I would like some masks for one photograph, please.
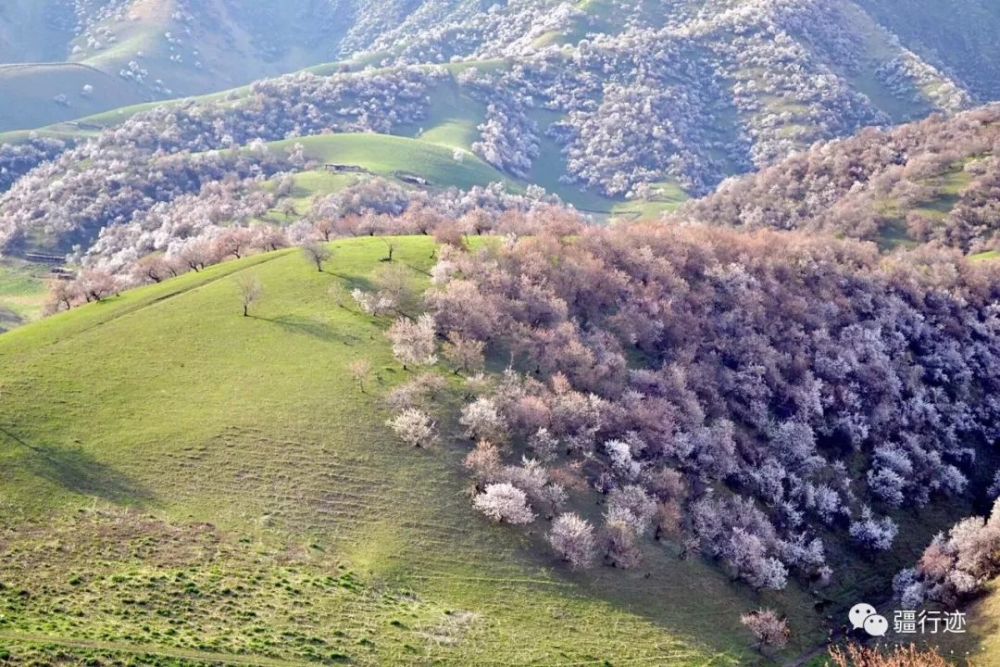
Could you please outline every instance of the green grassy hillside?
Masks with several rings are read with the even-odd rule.
[[[455,160],[455,150],[431,142],[400,137],[375,134],[337,134],[294,139],[269,144],[274,150],[287,150],[296,144],[303,144],[307,157],[330,163],[359,166],[377,175],[391,177],[402,171],[423,177],[436,186],[454,186],[467,189],[475,185],[485,186],[492,182],[504,182],[514,185],[506,176],[470,153],[465,152],[460,160]]]
[[[76,63],[26,64],[0,65],[0,97],[16,102],[0,105],[0,129],[29,129],[56,123],[64,119],[85,116],[107,109],[127,105],[149,97],[136,86],[93,67]],[[88,93],[83,90],[89,85]]]
[[[463,91],[454,79],[444,79],[436,84],[430,96],[431,104],[426,118],[419,123],[402,125],[393,131],[399,136],[368,134],[305,137],[271,144],[274,148],[283,149],[298,143],[305,145],[309,156],[320,160],[361,166],[376,174],[392,177],[399,170],[425,177],[434,185],[465,188],[501,181],[517,190],[531,183],[540,185],[581,210],[602,215],[618,214],[631,218],[640,217],[653,218],[664,210],[673,209],[688,196],[674,184],[665,184],[666,195],[650,202],[621,202],[559,181],[566,171],[565,160],[558,145],[542,133],[542,153],[525,180],[520,180],[505,174],[484,162],[472,153],[472,146],[478,139],[477,126],[484,121],[484,105]],[[41,134],[57,137],[79,139],[91,136],[101,129],[112,127],[160,103],[142,103],[99,113],[68,122],[53,123],[41,129]],[[191,98],[202,104],[221,99],[238,99],[250,94],[246,87],[224,92],[168,102],[162,104],[187,104]],[[537,121],[542,131],[561,117],[558,113],[537,113]],[[29,136],[25,131],[0,132],[0,141],[17,142]],[[456,150],[465,151],[461,163],[454,159]],[[320,187],[316,193],[328,192]]]
[[[13,0],[0,6],[0,63],[17,63],[17,68],[0,67],[0,95],[34,116],[0,112],[0,130],[12,130],[38,127],[154,99],[161,100],[216,91],[336,59],[339,43],[354,18],[355,7],[340,12],[336,7],[303,0],[291,0],[278,7],[262,3],[148,1],[68,3],[57,0]],[[77,96],[88,83],[95,91],[85,100]],[[68,96],[70,104],[54,104],[51,99],[58,94]]]
[[[470,508],[459,463],[465,446],[445,445],[433,452],[407,450],[385,430],[381,394],[408,375],[392,359],[380,322],[336,305],[329,290],[367,285],[386,251],[381,238],[337,242],[327,271],[319,274],[293,250],[228,263],[38,322],[0,337],[0,481],[4,538],[0,545],[0,649],[18,661],[64,653],[76,656],[136,656],[144,664],[185,664],[212,661],[234,664],[603,664],[736,665],[750,660],[737,615],[760,604],[783,604],[793,620],[796,654],[820,639],[808,599],[792,590],[779,599],[761,598],[733,585],[702,560],[649,555],[648,567],[629,573],[606,568],[589,575],[568,574],[537,543],[542,537],[488,525]],[[396,255],[421,282],[435,248],[427,237],[398,240]],[[264,285],[265,297],[248,318],[241,317],[235,278],[253,272]],[[362,394],[344,368],[360,357],[372,360],[377,378]]]
[[[0,5],[0,62],[45,62],[62,60],[65,55],[64,43],[72,37],[72,32],[67,24],[58,24],[51,21],[45,3],[34,0],[7,0]]]
[[[47,293],[45,281],[47,266],[10,258],[0,259],[0,332],[36,319],[40,316]]]

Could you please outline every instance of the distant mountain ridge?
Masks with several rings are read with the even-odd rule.
[[[167,203],[178,193],[160,188],[140,165],[166,151],[185,164],[187,154],[344,133],[394,135],[418,140],[413,155],[452,154],[458,168],[429,171],[414,163],[406,168],[440,189],[468,182],[469,153],[496,170],[497,180],[520,189],[537,185],[590,213],[652,218],[688,197],[708,194],[729,176],[760,170],[821,142],[938,113],[953,115],[994,97],[995,69],[979,46],[998,12],[975,0],[962,1],[970,13],[945,14],[912,0],[913,12],[888,13],[885,0],[831,3],[814,0],[609,1],[514,0],[505,4],[449,0],[365,3],[354,0],[294,0],[279,7],[224,0],[47,1],[38,6],[21,1],[5,8],[0,23],[48,26],[46,35],[65,35],[68,63],[0,67],[0,93],[16,84],[8,98],[21,101],[0,109],[0,127],[13,116],[30,118],[38,126],[88,107],[137,96],[157,98],[229,85],[246,77],[264,77],[247,86],[175,102],[167,108],[125,108],[47,130],[63,145],[23,134],[0,147],[0,224],[6,235],[39,244],[89,243],[107,226],[124,224],[156,202]],[[951,51],[945,38],[973,18],[979,22]],[[109,198],[99,167],[130,188]],[[937,42],[925,23],[938,14],[949,28]],[[70,194],[102,205],[68,206],[59,202]],[[312,62],[328,63],[280,76],[271,75]],[[97,79],[79,86],[83,74]],[[59,152],[76,149],[53,163]]]
[[[888,130],[868,129],[849,139],[828,142],[796,154],[764,170],[725,182],[710,196],[689,202],[668,217],[670,223],[689,222],[756,229],[789,229],[874,241],[887,248],[933,242],[969,253],[996,253],[1000,244],[1000,105],[993,104],[949,117],[937,116]]]
[[[348,59],[390,65],[508,58],[531,59],[553,49],[575,57],[590,49],[646,52],[665,42],[681,44],[690,59],[709,63],[726,97],[749,95],[765,108],[775,104],[754,94],[788,93],[759,79],[757,69],[769,63],[752,61],[768,52],[785,60],[769,64],[798,70],[808,77],[830,78],[828,96],[834,98],[850,92],[869,97],[870,106],[896,122],[920,117],[935,109],[953,110],[969,101],[996,100],[1000,69],[991,56],[990,37],[1000,29],[1000,11],[982,0],[960,0],[946,10],[928,0],[909,0],[909,10],[884,0],[837,3],[779,0],[662,0],[658,2],[514,0],[503,5],[479,0],[396,0],[370,3],[357,0],[289,0],[278,5],[229,0],[14,0],[0,8],[0,63],[71,62],[91,66],[115,78],[113,83],[61,81],[47,86],[45,71],[28,80],[23,69],[13,82],[0,73],[0,91],[6,99],[43,99],[35,89],[42,89],[48,102],[29,115],[0,112],[0,130],[25,129],[115,108],[123,97],[130,103],[212,92],[317,64]],[[749,51],[736,62],[724,46],[734,40]],[[779,112],[796,116],[796,109],[782,108]]]

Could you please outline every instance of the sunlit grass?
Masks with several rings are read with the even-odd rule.
[[[84,652],[199,651],[261,655],[313,663],[336,653],[362,664],[569,664],[744,664],[746,641],[737,615],[762,603],[789,608],[796,634],[795,653],[820,638],[808,597],[797,592],[760,599],[697,557],[683,561],[650,543],[646,567],[629,573],[602,567],[589,574],[570,574],[543,548],[541,523],[531,534],[487,524],[473,511],[463,491],[467,482],[460,465],[465,443],[445,444],[436,452],[409,451],[386,430],[382,394],[409,375],[394,361],[382,333],[387,324],[337,305],[329,290],[368,286],[387,251],[382,238],[337,241],[325,273],[316,272],[295,249],[227,263],[48,319],[0,337],[0,470],[6,537],[0,548],[0,568],[20,573],[16,587],[2,576],[0,643],[24,656],[42,651],[45,637],[93,643]],[[430,238],[397,239],[395,260],[412,268],[414,284],[425,284],[435,248]],[[253,272],[264,286],[265,297],[243,318],[235,281],[244,272]],[[144,537],[96,539],[88,531],[126,530],[137,515],[163,524]],[[369,359],[376,370],[367,394],[360,392],[345,367],[359,357]],[[356,590],[332,594],[307,583],[350,573]],[[93,510],[132,509],[108,527],[91,519]],[[198,541],[202,523],[211,525],[223,546],[209,548]],[[266,615],[258,621],[241,619],[248,612]]]

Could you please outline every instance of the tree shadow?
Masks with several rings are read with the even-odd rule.
[[[97,497],[114,503],[142,507],[155,501],[153,493],[145,486],[79,448],[74,449],[52,446],[41,447],[30,444],[6,429],[0,429],[0,433],[31,453],[24,467],[31,473],[78,494]]]
[[[359,337],[341,332],[329,324],[312,318],[295,315],[284,315],[274,318],[258,318],[271,323],[275,324],[290,333],[310,336],[328,342],[339,342],[345,345],[354,345],[361,341]]]
[[[0,334],[12,329],[24,324],[24,319],[17,313],[5,306],[0,306]]]
[[[354,289],[359,289],[363,291],[374,291],[376,288],[372,280],[366,277],[348,274],[342,274],[331,271],[323,271],[327,274],[340,280],[344,283],[344,288],[350,291]]]

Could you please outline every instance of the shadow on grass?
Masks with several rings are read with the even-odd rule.
[[[0,429],[1,433],[9,440],[29,451],[31,455],[24,464],[29,472],[78,494],[98,497],[111,502],[136,506],[144,506],[153,502],[154,496],[146,487],[81,449],[72,449],[57,447],[41,447],[30,444],[6,429]]]
[[[306,335],[329,342],[339,342],[349,346],[359,343],[361,339],[359,337],[341,332],[331,325],[312,318],[294,315],[283,315],[276,318],[259,318],[265,321],[275,324],[290,333]]]
[[[0,333],[6,332],[8,330],[19,326],[24,323],[24,319],[18,314],[12,310],[4,306],[0,306]]]
[[[374,291],[376,288],[374,282],[366,277],[349,274],[341,274],[334,271],[326,270],[323,272],[342,281],[344,289],[349,292],[355,289],[359,289],[363,291]]]

